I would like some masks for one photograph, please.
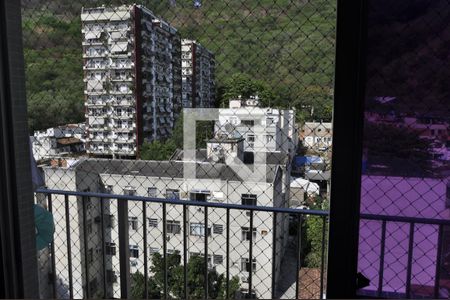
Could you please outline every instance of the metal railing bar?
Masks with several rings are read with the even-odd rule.
[[[226,210],[226,299],[230,299],[230,288],[229,284],[230,276],[229,267],[230,269],[229,261],[230,245],[229,247],[230,237],[230,210],[228,207]]]
[[[437,247],[436,268],[435,274],[434,293],[434,298],[438,299],[439,298],[440,278],[441,258],[442,254],[443,242],[443,233],[444,235],[443,225],[440,225],[438,229],[438,238]]]
[[[119,239],[120,277],[121,299],[127,299],[129,295],[130,283],[130,273],[129,240],[129,233],[128,210],[128,201],[118,201],[118,213]]]
[[[53,296],[55,299],[59,297],[57,297],[56,282],[56,270],[55,253],[54,238],[51,243],[51,258],[52,278],[52,290]],[[48,209],[50,213],[53,213],[52,196],[50,193],[47,197],[48,205]]]
[[[82,196],[94,197],[102,199],[112,198],[111,196],[118,200],[142,201],[154,203],[164,203],[168,204],[194,206],[208,207],[225,208],[241,210],[247,210],[260,211],[284,213],[309,215],[326,216],[330,215],[328,211],[316,210],[296,209],[280,207],[258,206],[224,203],[181,200],[161,198],[156,198],[139,196],[129,195],[114,195],[101,193],[87,192],[75,192],[59,190],[45,189],[38,189],[35,193],[63,195]],[[450,221],[447,222],[450,226]]]
[[[183,252],[183,264],[184,262],[183,271],[184,292],[184,299],[188,299],[188,266],[187,268],[188,261],[187,257],[188,253],[187,248],[188,250],[188,228],[187,207],[185,204],[183,207],[183,245],[184,243]]]
[[[166,218],[167,210],[166,203],[163,203],[162,210],[163,208],[163,254],[164,274],[164,285],[163,287],[164,299],[168,299],[168,273],[167,269],[168,269],[167,248],[167,222]]]
[[[379,274],[378,286],[378,290],[377,293],[378,297],[381,297],[382,292],[383,288],[384,270],[384,263],[385,249],[386,229],[386,219],[382,221],[381,235],[380,254]]]
[[[204,207],[204,239],[205,237],[204,244],[204,257],[205,261],[204,280],[204,289],[205,299],[209,299],[209,295],[208,286],[209,284],[208,279],[209,281],[208,274],[208,207]]]
[[[67,250],[68,266],[69,288],[69,298],[73,300],[73,278],[72,262],[71,241],[70,223],[69,202],[69,196],[65,194],[65,206],[66,228]]]
[[[406,288],[406,298],[411,298],[411,287],[412,267],[413,251],[414,239],[414,235],[415,223],[410,223],[409,237],[408,246],[408,257],[407,267]]]
[[[144,253],[144,298],[148,300],[148,256],[147,229],[147,203],[143,201],[142,205],[143,215],[143,241],[144,247],[143,245]]]
[[[106,263],[106,252],[105,237],[105,233],[104,212],[104,202],[100,200],[100,210],[101,218],[100,216],[101,235],[101,239],[102,257],[102,261],[103,269],[102,267],[103,275],[103,276],[104,298],[107,299],[108,298],[107,291],[107,284]]]
[[[296,283],[295,288],[295,297],[297,298],[299,295],[300,283],[300,279],[299,277],[301,265],[301,250],[302,226],[302,222],[303,220],[302,215],[298,215],[298,220],[297,239],[297,262],[295,278]]]
[[[361,219],[367,220],[384,221],[394,222],[411,223],[421,224],[438,225],[450,225],[450,220],[439,219],[425,218],[410,217],[400,216],[378,215],[374,214],[360,214]]]
[[[248,292],[250,296],[252,295],[253,283],[253,235],[254,211],[250,209],[250,218],[249,225],[250,229],[249,248],[249,271],[248,288]]]
[[[273,227],[272,231],[273,237],[273,242],[272,248],[273,246],[272,257],[272,285],[271,298],[274,299],[276,298],[275,291],[276,293],[276,270],[277,272],[276,266],[277,260],[276,262],[277,252],[276,254],[277,249],[276,245],[277,241],[277,233],[276,229],[278,225],[277,222],[277,214],[278,213],[274,212],[273,217]]]
[[[82,199],[82,206],[83,234],[84,255],[85,259],[85,289],[86,297],[90,299],[89,277],[90,279],[89,272],[89,264],[90,266],[89,259],[88,239],[87,226],[87,203],[86,203],[90,198],[87,196],[83,196]]]
[[[325,252],[326,242],[325,244],[326,236],[326,226],[327,222],[326,221],[326,217],[321,217],[322,219],[322,237],[321,242],[321,263],[320,282],[320,299],[323,299],[324,283],[324,278],[325,260]]]

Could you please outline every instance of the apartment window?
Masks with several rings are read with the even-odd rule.
[[[89,291],[91,296],[95,294],[98,288],[98,283],[97,278],[95,278],[89,282]]]
[[[92,263],[94,259],[93,258],[93,252],[94,252],[92,248],[91,247],[88,251],[88,260],[91,264]]]
[[[266,135],[266,142],[269,143],[273,141],[274,137],[273,135]]]
[[[135,230],[135,232],[138,228],[138,221],[137,217],[129,217],[128,220],[129,224],[129,228]]]
[[[257,204],[257,196],[254,194],[242,194],[241,197],[241,201],[242,205],[251,205],[256,206]]]
[[[153,197],[153,198],[157,197],[157,188],[155,187],[149,187],[148,190],[148,197]]]
[[[241,240],[244,241],[250,241],[251,238],[250,233],[250,228],[248,227],[241,227]],[[255,241],[256,237],[256,228],[253,228],[253,241]]]
[[[136,190],[131,188],[127,188],[125,189],[124,189],[123,193],[125,194],[123,195],[128,195],[132,196],[136,194]]]
[[[255,139],[255,136],[252,134],[248,134],[247,137],[247,141],[250,143],[254,143]]]
[[[216,234],[223,234],[223,225],[219,224],[213,224],[213,233]]]
[[[152,255],[156,253],[159,253],[159,248],[153,247],[149,247],[149,251],[150,255]]]
[[[213,258],[213,263],[216,264],[222,264],[223,262],[223,256],[221,255],[214,255]]]
[[[166,189],[166,199],[177,200],[181,199],[180,198],[180,193],[178,189]]]
[[[191,193],[190,191],[190,200],[195,201],[206,202],[208,197],[210,194],[210,192],[208,191],[199,191],[201,192],[196,191],[192,191]]]
[[[250,272],[250,268],[251,268],[250,264],[250,260],[247,258],[241,258],[241,271],[246,272]],[[253,274],[254,273],[256,272],[256,260],[255,257],[252,261]]]
[[[136,260],[131,260],[130,262],[130,266],[133,267],[137,267],[138,265],[138,261]]]
[[[201,223],[191,223],[190,226],[190,235],[195,236],[205,236],[205,225]],[[208,235],[211,235],[211,228],[207,228],[209,229],[207,231]]]
[[[114,215],[104,215],[105,219],[104,220],[106,228],[113,228],[115,225],[115,220]]]
[[[148,218],[148,226],[152,228],[157,228],[158,224],[158,219],[156,218]]]
[[[115,271],[111,270],[106,270],[106,275],[107,283],[116,283],[117,281],[117,277],[115,273]]]
[[[139,249],[137,245],[131,245],[129,246],[130,252],[130,258],[139,258]]]
[[[93,230],[92,221],[92,219],[90,219],[86,221],[86,230],[87,234],[91,234]]]
[[[254,120],[243,120],[240,122],[244,125],[250,126],[254,126]]]
[[[175,234],[179,234],[181,232],[181,228],[180,221],[176,221],[170,220],[166,222],[166,229],[167,233]]]
[[[108,255],[115,256],[116,254],[116,244],[114,243],[106,242],[105,245],[105,249],[106,255]]]

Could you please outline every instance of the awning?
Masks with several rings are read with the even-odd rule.
[[[319,185],[308,180],[301,178],[294,178],[292,179],[291,180],[290,187],[293,188],[301,188],[305,191],[310,195],[314,194],[319,195],[320,189]]]

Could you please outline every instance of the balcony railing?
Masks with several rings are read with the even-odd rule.
[[[46,205],[53,214],[55,225],[54,239],[46,255],[40,255],[41,265],[48,261],[48,268],[41,269],[41,277],[51,278],[50,283],[40,288],[49,292],[44,296],[59,298],[117,297],[125,298],[136,293],[136,273],[142,274],[144,281],[142,296],[152,298],[149,281],[160,276],[153,270],[155,252],[159,252],[163,268],[159,294],[161,298],[178,297],[187,299],[192,288],[201,288],[205,299],[218,297],[213,277],[222,275],[222,291],[227,298],[244,297],[273,298],[277,297],[298,298],[302,291],[313,290],[316,298],[322,298],[324,294],[325,247],[328,218],[328,211],[307,210],[234,204],[219,202],[169,199],[87,192],[74,192],[44,189],[36,192],[37,202]],[[311,218],[316,218],[321,227],[320,234],[321,246],[318,252],[320,259],[316,269],[321,275],[306,287],[298,275],[304,260],[304,224]],[[174,287],[171,261],[173,253],[177,254],[182,267],[181,290],[174,291]],[[193,281],[189,261],[196,255],[202,259],[201,286],[192,287]],[[110,281],[111,273],[118,278],[117,283]],[[286,272],[287,265],[294,272]],[[286,255],[287,250],[296,255]],[[112,248],[117,243],[118,249]]]
[[[53,213],[56,227],[55,238],[49,248],[47,256],[40,256],[42,266],[47,259],[50,267],[41,269],[41,277],[48,273],[49,285],[41,280],[41,290],[48,289],[47,297],[69,298],[96,297],[126,297],[136,294],[136,273],[145,278],[141,291],[144,298],[154,297],[150,284],[153,277],[160,276],[158,295],[162,298],[178,297],[187,299],[192,288],[202,288],[204,298],[214,298],[210,276],[222,275],[225,298],[244,297],[273,298],[325,298],[325,289],[328,215],[327,211],[308,210],[235,204],[220,202],[216,199],[205,201],[171,199],[87,192],[74,192],[42,189],[37,191],[36,198]],[[379,222],[379,232],[372,232],[370,239],[380,241],[370,250],[376,255],[366,253],[362,244],[366,242],[364,234],[360,238],[360,272],[371,280],[370,285],[359,291],[360,295],[375,297],[399,297],[408,298],[421,297],[442,298],[441,289],[446,287],[441,274],[444,228],[450,225],[450,221],[396,216],[361,214],[361,227],[366,222]],[[316,250],[319,262],[313,273],[306,265],[305,224],[314,219],[320,228],[315,239],[320,240],[320,247]],[[407,227],[406,234],[402,239],[407,241],[402,253],[387,241],[392,239],[390,225]],[[202,260],[201,273],[203,280],[193,287],[189,259],[199,254]],[[174,291],[172,259],[175,252],[182,270],[178,291]],[[391,268],[385,257],[393,254],[404,258],[403,268]],[[420,235],[431,228],[434,233],[426,237],[429,253],[420,253]],[[162,265],[162,275],[153,269],[155,253],[159,253]],[[420,275],[426,271],[432,283],[419,287]],[[391,279],[400,276],[404,284],[397,289]],[[424,265],[424,259],[420,255],[435,259],[435,265]],[[232,279],[237,279],[239,289],[233,283]]]

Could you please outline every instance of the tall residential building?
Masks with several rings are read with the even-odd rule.
[[[182,93],[183,107],[190,108],[209,108],[215,106],[215,59],[213,53],[194,40],[183,39],[181,48],[182,50]]]
[[[175,119],[181,108],[181,40],[175,28],[154,15],[151,11],[140,5],[131,6],[87,8],[83,8],[81,14],[82,25],[86,114],[86,149],[89,154],[108,156],[136,156],[139,152],[139,146],[145,141],[169,138],[172,131]]]

